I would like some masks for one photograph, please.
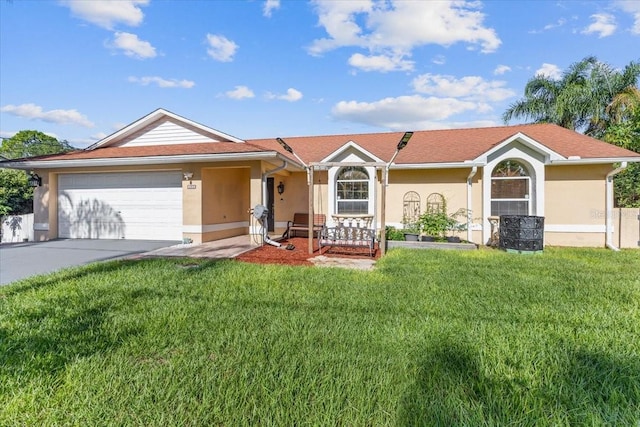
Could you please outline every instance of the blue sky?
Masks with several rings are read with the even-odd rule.
[[[379,1],[225,0],[200,1],[120,0],[48,1],[0,0],[0,136],[9,137],[19,130],[36,129],[83,148],[160,107],[242,139],[311,135],[491,126],[502,125],[501,115],[510,104],[522,96],[526,81],[538,72],[557,77],[565,68],[591,54],[618,69],[640,58],[640,1]]]

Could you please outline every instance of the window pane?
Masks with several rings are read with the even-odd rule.
[[[345,167],[341,169],[337,176],[337,180],[368,180],[369,177],[367,171],[362,167],[352,166],[354,167]]]
[[[491,198],[494,199],[512,199],[516,198],[521,199],[526,198],[528,191],[528,178],[519,178],[515,179],[492,179]]]
[[[367,171],[362,167],[346,167],[341,169],[336,178],[336,211],[340,214],[368,214],[369,185],[369,177]]]
[[[491,201],[491,216],[510,215],[529,215],[529,201]]]
[[[342,200],[338,200],[337,205],[337,213],[342,214],[368,214],[368,201],[359,201],[347,200],[349,201]]]
[[[499,163],[494,169],[492,173],[492,177],[507,177],[528,176],[526,169],[523,165],[516,161],[512,160],[506,160]]]

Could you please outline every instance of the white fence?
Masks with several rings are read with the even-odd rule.
[[[17,215],[2,217],[1,232],[1,236],[0,243],[7,243],[29,241],[34,241],[34,214],[25,214],[23,215]]]

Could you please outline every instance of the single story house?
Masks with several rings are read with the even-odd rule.
[[[613,198],[612,178],[630,162],[640,162],[640,155],[552,124],[537,124],[467,129],[415,131],[404,148],[399,150],[403,132],[296,137],[242,140],[160,108],[87,148],[69,153],[3,161],[0,167],[24,169],[40,176],[41,184],[34,192],[35,239],[73,238],[146,239],[203,242],[241,235],[259,235],[258,227],[249,212],[256,204],[268,207],[270,233],[281,234],[296,212],[324,213],[331,224],[349,217],[365,218],[379,231],[384,224],[400,227],[411,217],[444,200],[450,213],[463,209],[470,214],[464,220],[469,226],[463,238],[484,245],[491,239],[491,218],[504,214],[545,216],[544,241],[550,245],[601,247],[611,243]]]

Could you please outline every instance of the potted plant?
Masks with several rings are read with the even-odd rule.
[[[431,237],[435,240],[445,240],[445,233],[456,223],[455,219],[451,217],[442,211],[432,211],[430,212],[426,212],[420,216],[419,223],[426,236]]]
[[[418,222],[409,221],[407,217],[403,217],[403,231],[404,237],[406,241],[418,241],[420,236],[420,223]]]
[[[467,221],[469,213],[468,209],[460,208],[459,210],[448,216],[451,220],[449,225],[447,228],[448,234],[447,241],[453,243],[460,243],[461,240],[459,236],[453,234],[456,233],[466,231],[467,229]],[[458,219],[462,219],[464,221],[459,222]]]
[[[396,228],[392,226],[386,226],[386,240],[393,240],[400,241],[405,239],[405,237],[403,231]]]

